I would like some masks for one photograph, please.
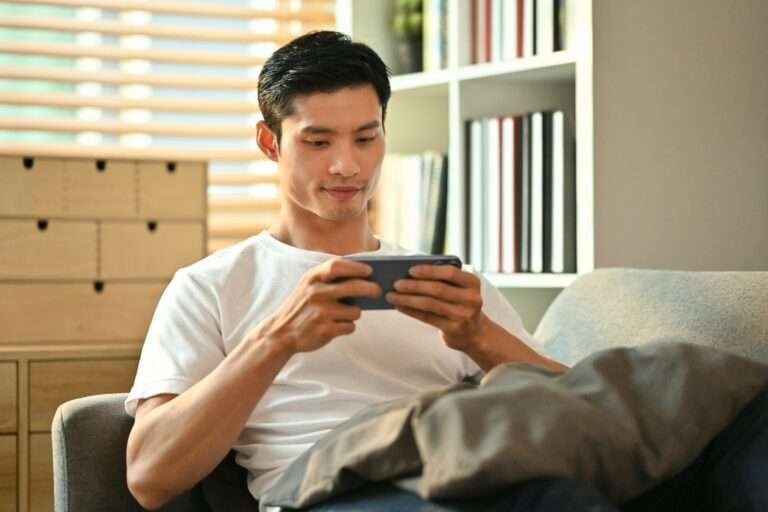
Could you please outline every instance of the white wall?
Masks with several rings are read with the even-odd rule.
[[[768,270],[768,0],[597,0],[593,1],[595,138],[595,265],[702,270]]]

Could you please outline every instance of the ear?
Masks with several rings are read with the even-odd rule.
[[[279,153],[277,138],[273,131],[269,127],[263,120],[257,122],[256,129],[256,142],[262,152],[271,160],[278,161]]]

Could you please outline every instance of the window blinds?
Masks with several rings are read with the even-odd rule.
[[[4,153],[58,156],[114,156],[209,161],[209,250],[218,249],[251,235],[270,223],[279,207],[274,166],[259,153],[254,140],[254,125],[259,117],[256,99],[257,78],[261,66],[274,49],[304,32],[335,27],[335,0],[233,0],[223,1],[157,0],[27,0],[0,3],[0,147]]]

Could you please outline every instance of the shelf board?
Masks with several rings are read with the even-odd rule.
[[[434,95],[443,95],[447,97],[451,73],[449,70],[438,70],[440,71],[422,72],[396,75],[391,78],[391,88],[394,93],[401,92],[406,92],[415,94]]]
[[[544,274],[522,273],[507,274],[493,273],[484,273],[484,276],[495,286],[499,288],[564,288],[571,284],[578,276],[578,274]]]
[[[576,60],[574,54],[569,51],[561,51],[545,55],[517,59],[505,62],[497,62],[473,65],[460,68],[457,73],[459,80],[498,79],[520,82],[557,81],[574,81]]]

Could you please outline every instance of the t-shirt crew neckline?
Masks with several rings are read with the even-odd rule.
[[[269,248],[277,251],[293,259],[303,259],[313,261],[320,263],[339,255],[317,251],[302,249],[283,242],[277,238],[266,229],[256,236],[260,242]],[[344,256],[363,255],[370,255],[383,254],[387,252],[385,245],[378,237],[375,237],[379,244],[379,246],[376,250],[359,252]]]

